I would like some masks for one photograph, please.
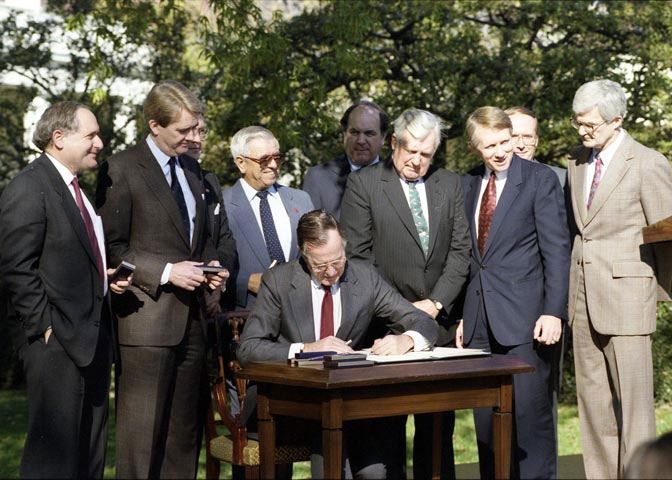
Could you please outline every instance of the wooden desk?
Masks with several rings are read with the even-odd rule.
[[[236,374],[258,384],[258,411],[261,465],[261,478],[274,478],[275,427],[272,415],[281,415],[321,421],[325,478],[341,479],[342,429],[344,421],[418,413],[434,413],[458,409],[495,406],[493,428],[495,455],[495,472],[497,478],[508,479],[510,470],[512,411],[512,374],[531,372],[534,368],[512,356],[493,355],[484,357],[395,364],[381,364],[370,367],[331,370],[295,367],[291,367],[284,363],[252,363]],[[438,460],[434,458],[434,478],[438,478]]]

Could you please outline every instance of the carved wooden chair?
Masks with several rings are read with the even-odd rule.
[[[205,429],[206,447],[206,478],[211,479],[219,478],[221,461],[231,464],[234,478],[260,478],[259,444],[254,435],[249,435],[240,413],[231,414],[229,395],[236,395],[240,407],[239,412],[243,412],[247,393],[247,381],[233,377],[234,373],[241,369],[236,358],[236,352],[243,326],[248,316],[249,311],[233,311],[215,316],[214,322],[214,355],[216,362],[216,373],[210,381],[210,401],[207,409]],[[310,449],[306,446],[277,445],[275,455],[276,469],[279,476],[284,477],[291,475],[291,467],[294,462],[306,461],[310,459]],[[234,384],[237,392],[229,388],[226,379]]]

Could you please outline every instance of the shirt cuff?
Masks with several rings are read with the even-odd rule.
[[[160,284],[163,285],[167,284],[169,280],[173,265],[172,263],[167,263],[165,267],[160,280]]]
[[[421,351],[428,350],[431,346],[429,341],[422,335],[418,332],[409,330],[402,333],[411,337],[414,343],[413,351],[418,352],[416,351]]]
[[[288,354],[288,359],[294,359],[296,353],[300,353],[304,347],[304,343],[294,343],[290,345],[290,346]]]

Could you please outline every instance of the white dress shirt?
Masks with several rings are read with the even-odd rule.
[[[380,161],[380,160],[379,156],[376,156],[376,157],[372,162],[367,165],[360,165],[354,164],[346,155],[346,158],[349,164],[351,172],[355,172],[366,166],[370,166],[374,165]]]
[[[492,171],[487,167],[485,169],[485,174],[482,179],[481,183],[480,190],[474,215],[475,225],[476,230],[475,235],[477,239],[478,237],[479,219],[480,209],[482,198],[485,191]],[[495,186],[496,190],[496,202],[498,203],[507,180],[508,170],[496,172]]]
[[[608,167],[622,141],[625,137],[625,130],[621,129],[616,139],[599,153],[593,149],[591,153],[591,157],[586,169],[586,173],[584,189],[584,204],[587,204],[592,184],[595,171],[595,157],[599,154],[603,164],[601,172],[601,181],[604,177]]]
[[[268,190],[269,194],[267,197],[276,230],[286,261],[289,260],[292,241],[292,235],[291,222],[288,214],[280,196],[275,186],[271,186]],[[246,197],[250,203],[263,237],[263,228],[261,220],[260,207],[260,199],[257,195],[258,191],[252,187],[243,179],[241,179],[241,185]]]
[[[103,265],[104,291],[106,295],[108,288],[108,281],[106,271],[107,268],[105,250],[105,240],[102,220],[97,214],[95,210],[85,194],[81,193],[84,205],[87,210],[92,221],[97,242]],[[52,163],[59,173],[76,203],[76,196],[72,182],[75,176],[68,168],[49,154],[45,154]]]

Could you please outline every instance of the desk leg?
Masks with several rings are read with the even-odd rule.
[[[342,414],[342,400],[337,398],[322,402],[322,450],[324,461],[324,477],[330,479],[341,479],[342,475],[342,449],[343,451],[342,432],[343,423]]]
[[[268,397],[262,385],[259,385],[258,390],[257,408],[260,455],[260,470],[261,478],[268,479],[275,479],[275,442],[276,438],[274,421],[270,413]]]
[[[500,388],[500,404],[493,413],[493,436],[495,463],[495,478],[500,479],[510,479],[510,473],[511,450],[512,436],[512,378],[509,374],[509,376],[502,378]]]

